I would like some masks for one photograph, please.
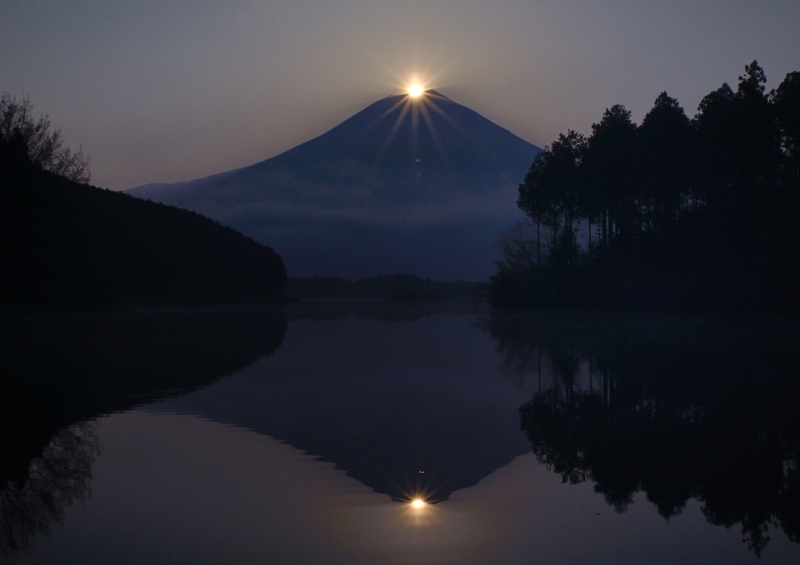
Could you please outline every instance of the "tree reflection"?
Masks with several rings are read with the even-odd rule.
[[[566,315],[493,313],[487,324],[505,355],[508,370],[532,381],[532,399],[520,408],[521,422],[538,460],[571,484],[592,480],[595,488],[617,512],[624,512],[641,490],[666,520],[682,512],[690,498],[698,499],[708,522],[730,528],[739,525],[748,548],[759,556],[770,540],[769,529],[780,528],[793,542],[800,542],[800,483],[798,476],[800,421],[796,408],[800,394],[791,352],[796,351],[797,331],[785,323],[713,321],[653,315]]]
[[[160,309],[36,316],[10,316],[0,319],[0,407],[0,555],[24,549],[35,534],[49,534],[53,525],[60,523],[69,505],[88,496],[92,464],[100,449],[91,419],[204,387],[279,349],[287,330],[287,318],[281,309],[246,307]]]
[[[92,476],[92,466],[101,449],[98,439],[95,422],[81,422],[62,429],[55,434],[43,451],[42,456],[31,461],[27,478],[21,484],[10,480],[5,483],[0,490],[0,555],[7,558],[14,552],[28,548],[31,539],[39,535],[50,535],[54,525],[62,525],[66,509],[76,501],[82,501],[90,495],[90,483]]]

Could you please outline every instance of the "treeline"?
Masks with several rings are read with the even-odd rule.
[[[677,101],[664,91],[638,126],[622,104],[607,109],[588,137],[569,130],[538,154],[519,189],[518,205],[530,219],[511,228],[498,241],[502,254],[489,287],[493,304],[503,306],[793,309],[799,308],[800,240],[796,226],[800,212],[800,72],[789,73],[777,89],[767,92],[765,74],[755,61],[746,67],[735,91],[726,83],[703,99],[691,120]]]
[[[394,274],[396,275],[380,275],[353,281],[337,277],[288,278],[288,295],[300,299],[377,299],[410,300],[464,299],[474,298],[484,290],[485,284],[460,281],[445,282],[441,281],[433,281],[412,275]]]
[[[196,213],[135,198],[128,195],[78,183],[48,171],[30,158],[29,147],[17,130],[10,137],[0,136],[0,253],[3,257],[0,308],[6,310],[34,308],[94,308],[141,303],[185,303],[274,300],[280,297],[286,285],[286,273],[281,257],[270,248]]]

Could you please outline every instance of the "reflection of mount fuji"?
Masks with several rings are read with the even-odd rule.
[[[329,275],[356,278],[399,272],[440,279],[483,279],[492,271],[493,241],[518,216],[516,188],[539,149],[469,109],[431,90],[416,101],[402,95],[381,99],[323,135],[268,160],[244,168],[188,182],[166,185],[147,185],[130,190],[130,194],[197,211],[270,245],[282,255],[291,276]]]
[[[341,303],[291,307],[286,341],[275,355],[205,389],[152,405],[153,410],[198,415],[223,423],[245,427],[287,443],[345,471],[352,478],[399,501],[419,493],[433,501],[446,500],[453,491],[469,487],[529,449],[519,428],[518,407],[529,395],[498,375],[494,344],[485,333],[473,326],[474,317],[458,306],[448,313],[438,303],[435,310],[392,309],[388,303],[358,304],[348,314]]]

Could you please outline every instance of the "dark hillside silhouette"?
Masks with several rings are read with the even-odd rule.
[[[499,242],[503,255],[491,284],[492,301],[499,306],[798,310],[800,306],[800,242],[797,219],[800,214],[800,164],[798,148],[800,125],[800,73],[790,73],[776,90],[767,93],[765,72],[754,62],[746,67],[735,91],[726,83],[703,99],[693,120],[688,118],[677,101],[662,92],[640,126],[632,122],[630,113],[621,104],[608,108],[587,139],[574,132],[563,135],[536,157],[519,189],[519,206],[529,218],[529,225],[506,232]]]
[[[1,308],[91,308],[138,303],[257,301],[278,299],[287,283],[282,258],[270,248],[198,214],[78,183],[44,170],[29,159],[27,146],[18,132],[12,132],[11,138],[0,137],[0,249],[3,259]]]

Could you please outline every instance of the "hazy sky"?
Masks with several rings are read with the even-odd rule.
[[[379,98],[399,92],[415,73],[430,86],[539,146],[571,127],[586,133],[608,105],[624,103],[639,122],[660,92],[667,89],[693,115],[702,96],[726,81],[735,84],[745,65],[756,58],[765,69],[771,88],[777,86],[788,71],[800,70],[800,3],[796,0],[593,0],[455,0],[449,1],[297,0],[1,0],[0,5],[0,91],[29,96],[37,112],[48,113],[72,146],[82,145],[92,157],[93,184],[120,190],[149,182],[187,180],[261,161],[323,132]]]

